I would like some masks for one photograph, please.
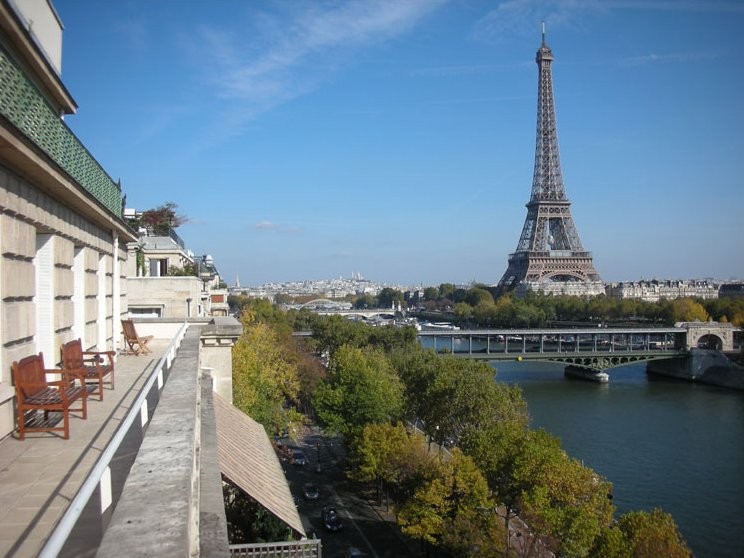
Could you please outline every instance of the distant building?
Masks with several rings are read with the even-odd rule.
[[[719,297],[719,284],[708,280],[643,280],[639,281],[607,283],[606,288],[606,295],[613,298],[630,299],[638,299],[650,302],[657,302],[662,299],[673,299],[687,297],[693,297],[705,299],[714,299]]]
[[[139,230],[139,238],[128,245],[129,257],[126,272],[128,288],[128,310],[130,316],[166,318],[183,318],[213,316],[228,316],[227,289],[223,288],[219,273],[210,255],[195,257],[172,227],[166,236],[154,236],[144,228]],[[128,218],[136,217],[136,212],[126,209],[125,214]]]

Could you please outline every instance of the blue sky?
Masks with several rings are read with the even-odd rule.
[[[177,230],[195,254],[209,253],[229,285],[239,276],[241,285],[364,274],[369,279],[396,284],[435,285],[444,282],[498,282],[519,239],[531,190],[535,141],[537,81],[535,53],[540,44],[540,21],[546,21],[547,42],[554,52],[553,77],[564,182],[580,237],[605,281],[663,278],[744,278],[744,72],[739,61],[744,50],[744,2],[680,0],[568,1],[369,0],[360,2],[290,1],[133,1],[54,0],[64,25],[62,78],[80,107],[66,122],[115,180],[121,178],[129,207],[144,210],[172,201],[190,221]]]

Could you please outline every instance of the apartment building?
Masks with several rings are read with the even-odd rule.
[[[46,1],[4,0],[0,4],[0,247],[0,438],[13,430],[13,390],[9,376],[12,361],[42,351],[50,366],[57,362],[60,344],[81,337],[84,347],[99,350],[116,349],[120,341],[120,317],[127,312],[125,272],[128,244],[137,238],[122,218],[122,191],[65,123],[62,116],[75,114],[77,105],[61,79],[62,25],[52,5]]]

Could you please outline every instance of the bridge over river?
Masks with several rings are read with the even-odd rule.
[[[636,362],[688,357],[698,350],[698,358],[687,364],[689,368],[701,368],[699,352],[721,354],[742,348],[734,346],[734,334],[742,331],[729,323],[707,322],[683,322],[667,328],[610,328],[490,329],[461,330],[457,329],[417,331],[417,338],[423,347],[461,357],[494,361],[535,360],[565,363],[567,371],[580,371],[585,378],[606,381],[607,376],[603,372],[614,367]],[[311,336],[313,332],[294,332],[295,337]],[[692,371],[687,377],[694,378],[698,371]]]
[[[711,322],[678,323],[670,328],[505,329],[421,331],[416,334],[422,346],[439,352],[470,358],[496,361],[511,360],[536,360],[560,362],[572,367],[597,372],[629,363],[689,356],[691,347],[727,351],[733,351],[733,333],[735,329],[731,325]]]

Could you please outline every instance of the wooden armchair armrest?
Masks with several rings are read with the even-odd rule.
[[[60,381],[52,381],[48,382],[45,384],[40,384],[43,386],[51,386],[64,388],[69,386],[70,385],[68,381],[62,380],[58,380]],[[25,384],[28,385],[30,384]]]
[[[87,360],[100,362],[104,362],[104,356],[108,357],[110,363],[113,363],[113,359],[115,355],[115,351],[85,351],[82,353],[84,357],[89,357],[84,360]]]

